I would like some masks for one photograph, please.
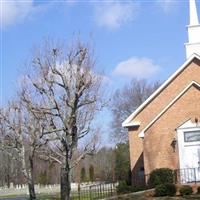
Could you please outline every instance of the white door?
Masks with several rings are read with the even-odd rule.
[[[180,174],[181,182],[183,183],[187,183],[191,182],[200,181],[200,129],[195,127],[196,128],[186,128],[177,130],[178,134],[179,156],[180,166]]]

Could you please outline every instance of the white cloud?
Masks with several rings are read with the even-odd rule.
[[[98,26],[105,27],[109,29],[116,29],[125,24],[134,20],[136,14],[138,9],[138,5],[132,2],[120,2],[108,1],[110,2],[105,2],[101,3],[96,6],[95,7],[95,20]]]
[[[148,58],[141,58],[133,57],[125,61],[120,62],[116,67],[114,70],[114,75],[118,75],[125,76],[131,78],[148,78],[156,74],[160,70],[160,66],[155,64],[154,64],[153,60],[152,60]]]
[[[178,2],[179,1],[171,0],[157,0],[157,3],[159,7],[161,7],[164,11],[164,12],[168,13],[169,12],[173,9],[175,8],[175,6]]]
[[[25,19],[32,13],[34,8],[33,4],[33,0],[19,1],[17,0],[13,1],[7,1],[3,0],[1,3],[1,8],[2,8],[0,12],[1,22],[1,28],[3,29],[8,27],[14,24],[21,22]]]

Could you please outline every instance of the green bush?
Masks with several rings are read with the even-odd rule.
[[[126,182],[127,181],[120,181],[117,187],[117,193],[120,194],[126,193],[130,192],[131,186],[128,186]]]
[[[165,185],[161,184],[163,185],[159,185],[155,187],[155,196],[159,196],[157,197],[162,196],[166,196],[166,189]]]
[[[197,194],[200,194],[200,186],[198,186],[197,190]]]
[[[193,193],[192,187],[188,185],[184,185],[186,186],[182,186],[179,191],[181,196],[190,195]]]
[[[130,186],[130,191],[132,192],[136,192],[146,190],[149,188],[142,186]]]
[[[168,184],[165,184],[167,192],[167,196],[174,196],[176,193],[176,188],[175,184],[170,183],[166,183]]]
[[[162,184],[155,187],[155,196],[159,196],[157,197],[164,196],[174,196],[176,193],[176,186],[174,184],[168,183],[166,184]]]
[[[154,187],[160,185],[169,183],[173,183],[174,181],[174,174],[173,170],[172,170],[168,168],[159,168],[161,169],[156,169],[151,172],[150,175],[148,182],[148,184],[150,187]]]
[[[128,185],[126,181],[120,181],[117,187],[117,193],[120,194],[135,192],[141,191],[146,189],[148,188],[137,186],[132,186]]]

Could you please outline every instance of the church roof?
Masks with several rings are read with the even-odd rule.
[[[124,127],[130,127],[139,126],[141,122],[137,121],[134,121],[134,119],[150,102],[175,78],[187,67],[189,63],[193,61],[195,58],[199,60],[200,60],[200,25],[199,23],[197,11],[196,4],[195,0],[189,0],[190,14],[190,23],[188,27],[188,37],[189,41],[185,44],[186,50],[186,55],[187,59],[181,67],[171,76],[143,103],[122,123],[123,128]]]
[[[200,56],[196,54],[192,54],[179,69],[166,80],[151,96],[135,110],[122,124],[123,127],[132,127],[140,125],[141,124],[137,121],[134,122],[134,118],[152,101],[160,92],[178,76],[188,65],[190,63],[195,59],[196,59],[200,60]]]
[[[200,88],[200,84],[194,81],[192,81],[181,93],[177,96],[162,110],[148,125],[139,133],[139,137],[144,137],[145,132],[161,117],[177,100],[191,88],[191,86],[197,86],[195,87]]]

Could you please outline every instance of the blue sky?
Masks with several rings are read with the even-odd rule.
[[[80,32],[82,40],[88,40],[92,34],[97,62],[97,66],[100,71],[104,71],[105,75],[110,81],[112,87],[117,88],[121,87],[132,78],[145,78],[150,81],[157,80],[164,80],[178,68],[185,60],[185,52],[184,43],[187,42],[187,35],[186,26],[189,22],[189,11],[188,0],[174,1],[176,0],[148,1],[144,0],[132,1],[69,1],[65,0],[61,1],[38,1],[40,0],[24,1],[8,1],[1,0],[1,81],[1,104],[6,102],[15,92],[17,83],[24,70],[24,62],[29,55],[33,46],[39,44],[47,37],[59,39],[71,40],[74,33]],[[197,1],[197,7],[200,12],[200,1]]]

